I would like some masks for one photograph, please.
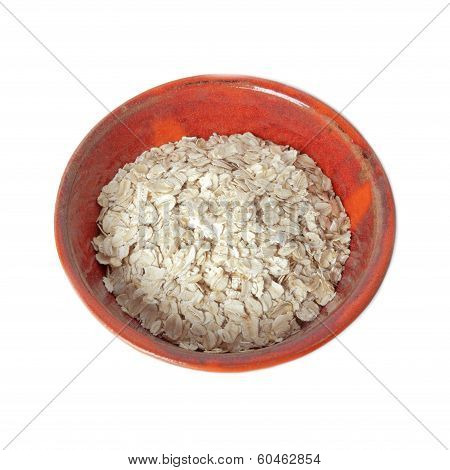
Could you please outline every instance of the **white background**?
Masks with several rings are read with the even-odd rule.
[[[169,365],[138,352],[117,339],[0,455],[4,469],[43,468],[128,468],[127,455],[189,454],[240,455],[253,459],[246,468],[253,467],[258,453],[321,453],[321,468],[448,468],[448,452],[335,340],[304,358],[274,368],[249,373],[225,375],[198,372]],[[110,109],[144,90],[173,79],[204,73],[239,73],[272,78],[306,90],[340,110],[446,5],[442,1],[409,2],[187,1],[6,1],[6,5]],[[107,112],[4,9],[0,7],[0,23],[1,287],[1,442],[2,448],[48,403],[113,336],[93,318],[78,298],[60,267],[53,240],[53,209],[59,181],[69,157],[84,136]],[[394,257],[383,286],[370,306],[339,338],[446,446],[450,445],[449,368],[449,172],[449,54],[450,8],[446,10],[344,112],[365,136],[380,157],[392,183],[398,211],[398,232]]]

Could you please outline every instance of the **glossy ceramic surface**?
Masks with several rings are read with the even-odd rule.
[[[121,338],[142,351],[176,364],[211,371],[243,371],[275,365],[304,355],[330,340],[352,322],[368,304],[381,284],[392,254],[395,229],[395,209],[389,182],[377,157],[360,133],[345,119],[324,103],[301,91],[276,82],[246,76],[199,76],[179,80],[148,90],[122,105],[93,128],[73,154],[61,181],[55,211],[55,236],[60,259],[69,278],[86,305],[101,322]],[[103,269],[96,261],[90,241],[97,231],[96,221],[99,211],[96,199],[101,189],[125,163],[132,161],[147,148],[189,136],[209,137],[212,133],[231,134],[247,131],[280,144],[288,144],[310,155],[331,179],[336,192],[340,196],[351,219],[352,250],[334,300],[323,309],[320,316],[305,329],[280,344],[259,350],[230,354],[213,354],[187,351],[152,336],[135,321],[122,312],[112,295],[107,292],[102,282]]]

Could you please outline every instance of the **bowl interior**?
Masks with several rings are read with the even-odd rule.
[[[267,366],[297,357],[319,346],[343,329],[362,311],[374,294],[382,280],[391,256],[394,234],[394,205],[388,181],[374,152],[352,125],[325,104],[305,93],[275,82],[247,77],[204,76],[180,80],[150,90],[134,98],[117,109],[98,124],[80,144],[69,163],[60,186],[55,217],[56,240],[62,262],[76,289],[92,311],[104,324],[136,347],[164,359],[184,365],[211,370],[241,370]],[[334,300],[322,309],[321,315],[304,330],[278,345],[250,352],[221,355],[187,351],[152,336],[134,320],[127,326],[130,318],[122,312],[112,295],[107,292],[102,282],[103,268],[96,262],[91,240],[97,233],[96,221],[99,211],[96,199],[101,189],[124,164],[132,161],[147,148],[189,136],[209,137],[212,133],[227,134],[247,132],[280,144],[287,144],[310,155],[330,178],[350,217],[352,235],[351,252]]]

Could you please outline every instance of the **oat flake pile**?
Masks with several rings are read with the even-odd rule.
[[[98,221],[101,234],[93,239],[98,261],[108,267],[104,285],[113,294],[124,311],[141,322],[151,333],[187,349],[217,352],[234,352],[267,346],[281,341],[301,329],[303,323],[315,320],[321,307],[333,298],[349,253],[350,223],[339,198],[335,195],[330,181],[311,158],[291,148],[260,139],[249,133],[226,136],[213,135],[207,140],[191,137],[144,152],[134,163],[127,164],[101,192],[98,202],[102,208]]]

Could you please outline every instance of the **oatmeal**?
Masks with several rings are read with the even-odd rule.
[[[103,282],[125,312],[140,321],[149,332],[187,349],[215,352],[234,352],[263,347],[283,341],[318,316],[320,308],[332,300],[350,251],[350,221],[340,200],[335,194],[330,180],[310,157],[286,146],[281,146],[246,133],[227,136],[212,135],[208,140],[190,137],[145,152],[133,163],[125,165],[101,191],[97,201],[102,208],[98,220],[100,233],[93,241],[98,262],[108,267]]]

